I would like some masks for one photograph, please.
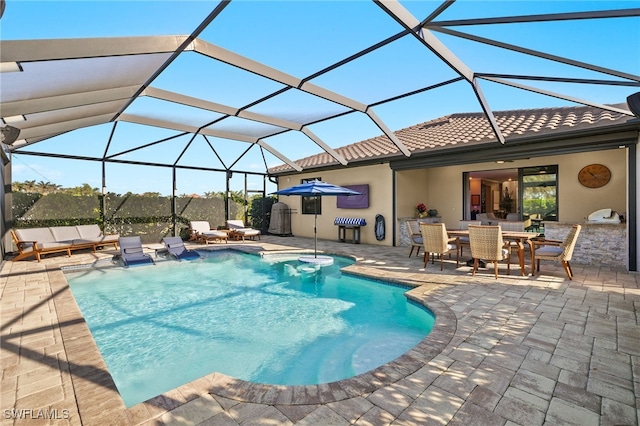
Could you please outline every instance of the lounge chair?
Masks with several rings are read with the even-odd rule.
[[[228,240],[228,233],[212,229],[211,228],[208,221],[190,221],[190,233],[191,231],[190,241],[194,241],[203,243],[208,244],[211,242],[220,242],[224,241],[226,243]]]
[[[242,241],[245,241],[245,238],[251,238],[252,240],[256,238],[260,239],[261,231],[255,229],[246,227],[242,220],[226,220],[227,227],[232,231],[238,236],[242,238]]]
[[[142,246],[140,236],[133,236],[131,237],[119,237],[120,255],[120,259],[124,266],[126,267],[144,264],[156,264],[150,255],[144,253]]]
[[[190,260],[197,259],[201,258],[200,254],[196,251],[187,249],[184,244],[183,240],[179,237],[164,237],[163,242],[169,255],[179,261],[184,260]]]

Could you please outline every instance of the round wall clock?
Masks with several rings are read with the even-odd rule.
[[[591,164],[582,168],[578,174],[578,179],[581,184],[586,187],[591,188],[597,188],[601,187],[605,185],[610,181],[611,177],[611,173],[610,169],[606,166],[601,164]]]

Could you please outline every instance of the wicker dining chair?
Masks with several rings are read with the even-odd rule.
[[[458,239],[455,237],[449,237],[444,223],[420,223],[420,230],[422,235],[424,250],[424,267],[426,268],[430,254],[432,258],[432,263],[434,263],[435,255],[439,255],[441,271],[443,270],[443,256],[448,253],[451,258],[451,251],[456,250],[456,267],[459,267],[459,246],[457,243]]]
[[[523,221],[502,221],[498,223],[501,227],[503,231],[524,232],[525,232],[526,226],[525,222]]]
[[[468,230],[468,225],[480,225],[483,223],[479,220],[460,220],[458,223],[458,230]],[[459,249],[460,255],[462,258],[464,246],[469,246],[469,236],[459,236],[458,239]]]
[[[423,247],[423,240],[420,229],[418,220],[408,220],[405,222],[406,226],[406,230],[409,238],[411,249],[409,256],[410,258],[414,249],[417,248],[416,255],[417,257],[419,254],[420,248]]]
[[[533,240],[535,250],[534,255],[537,262],[537,270],[540,271],[540,260],[544,260],[557,261],[561,262],[569,279],[572,280],[573,274],[569,262],[571,260],[578,236],[581,230],[581,225],[574,225],[566,237],[563,241],[557,240]]]
[[[481,226],[471,225],[468,227],[469,231],[470,247],[472,256],[474,260],[472,275],[474,275],[478,268],[479,260],[483,260],[493,262],[494,266],[495,278],[498,279],[498,261],[507,260],[507,270],[510,275],[510,263],[511,247],[508,242],[505,243],[502,236],[502,229],[498,226]]]

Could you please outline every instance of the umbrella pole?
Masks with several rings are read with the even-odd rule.
[[[315,210],[314,217],[314,258],[317,258],[317,208],[318,196],[316,196]]]

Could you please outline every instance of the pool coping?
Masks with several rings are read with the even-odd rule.
[[[330,403],[368,394],[405,378],[422,368],[445,348],[454,336],[457,326],[456,315],[450,308],[429,293],[440,284],[417,284],[406,280],[389,278],[382,280],[363,265],[359,265],[357,257],[340,253],[323,253],[353,258],[357,263],[343,268],[347,273],[381,281],[386,281],[408,288],[406,295],[408,299],[430,310],[436,318],[432,331],[421,342],[399,357],[375,369],[344,380],[316,385],[272,385],[249,382],[217,372],[212,373],[128,408],[123,401],[74,298],[61,268],[48,271],[59,323],[66,325],[60,328],[80,417],[83,423],[137,423],[157,417],[205,394],[209,394],[243,402],[271,405],[301,405]],[[265,253],[277,254],[273,251],[244,250],[236,248],[219,248],[260,255]],[[278,253],[302,253],[302,251],[278,251]]]

